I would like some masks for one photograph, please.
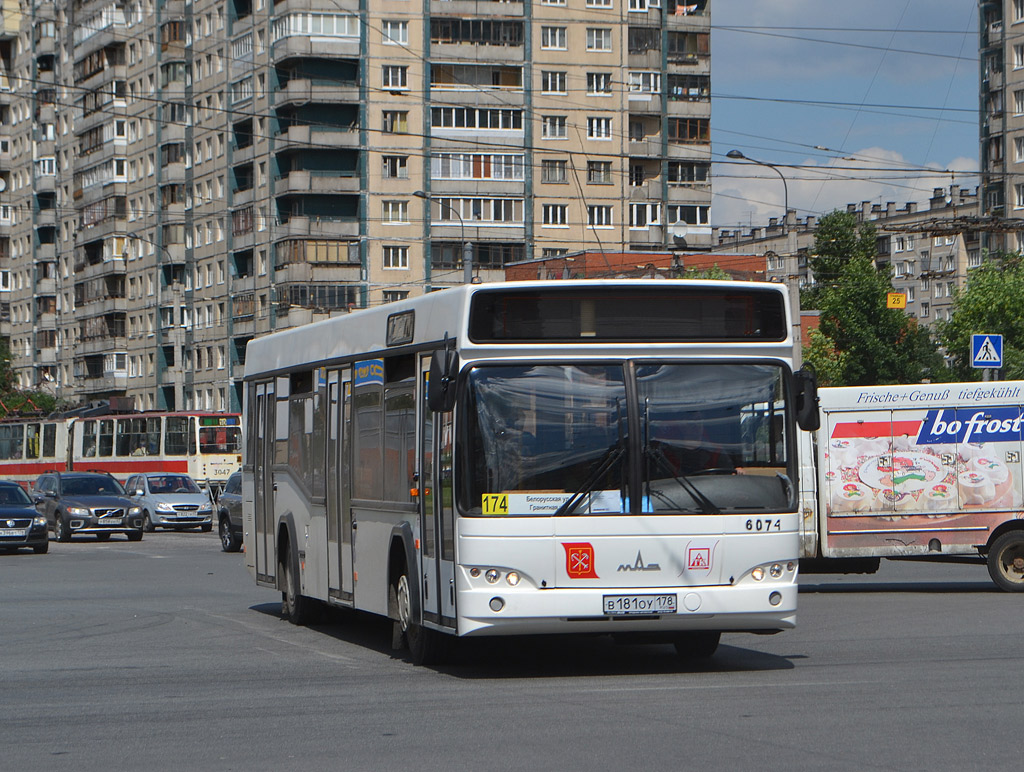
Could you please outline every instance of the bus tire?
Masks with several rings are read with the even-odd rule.
[[[1000,589],[1010,592],[1024,592],[1024,530],[1012,530],[1001,535],[992,544],[987,557],[987,567],[992,580]]]
[[[316,601],[300,593],[299,569],[297,552],[292,548],[288,548],[286,554],[281,556],[278,568],[281,583],[282,597],[281,616],[294,625],[304,626],[314,621],[316,609]]]
[[[58,512],[55,523],[55,537],[58,542],[66,543],[71,541],[71,532],[70,525],[61,513]]]
[[[721,635],[720,631],[694,631],[677,635],[674,642],[677,654],[680,658],[688,660],[713,657],[719,645]]]
[[[427,628],[413,621],[412,591],[408,576],[408,571],[403,567],[392,589],[395,610],[397,617],[394,623],[393,641],[403,641],[409,653],[410,661],[415,665],[432,665],[442,661],[445,650],[442,634]]]

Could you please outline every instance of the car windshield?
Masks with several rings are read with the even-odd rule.
[[[187,475],[162,475],[148,478],[149,484],[150,492],[156,494],[183,493],[192,494],[201,493],[201,490],[195,482]]]
[[[19,486],[0,486],[0,506],[31,506],[32,503],[26,492]]]
[[[62,487],[64,495],[74,496],[79,495],[123,495],[123,487],[113,478],[101,477],[91,478],[64,478]]]
[[[751,511],[780,512],[795,508],[794,473],[782,366],[772,363],[647,363],[619,364],[557,364],[474,367],[468,371],[465,408],[462,413],[458,457],[458,503],[463,513],[482,516],[611,514],[633,512],[665,514],[710,514]]]

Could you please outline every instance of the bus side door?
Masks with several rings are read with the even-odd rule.
[[[256,384],[255,424],[250,428],[256,432],[255,452],[253,460],[254,484],[255,539],[253,545],[256,552],[255,560],[257,583],[276,585],[275,518],[273,469],[274,449],[276,432],[275,423],[276,408],[275,385],[273,381]]]
[[[353,600],[353,585],[352,524],[349,481],[349,445],[348,440],[349,412],[351,408],[351,378],[348,369],[341,371],[331,371],[328,375],[328,445],[326,457],[327,477],[328,586],[330,597],[350,605]]]

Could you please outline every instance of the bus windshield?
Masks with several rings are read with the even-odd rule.
[[[669,363],[565,364],[480,366],[469,369],[457,464],[459,504],[463,514],[493,516],[610,514],[636,512],[663,514],[703,514],[793,511],[795,498],[783,368],[775,363]]]

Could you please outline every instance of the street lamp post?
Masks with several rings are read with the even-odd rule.
[[[460,213],[449,204],[442,202],[446,208],[457,216],[460,224],[460,239],[462,246],[463,277],[464,283],[469,284],[473,282],[473,248],[471,243],[466,238],[464,221]],[[431,195],[421,190],[413,191],[412,196],[423,199],[429,202],[434,199]]]
[[[751,162],[771,169],[780,176],[784,189],[784,216],[782,220],[782,229],[783,235],[787,235],[787,225],[789,208],[788,203],[788,188],[786,178],[776,165],[745,156],[741,151],[734,149],[725,154],[728,158],[740,160],[746,160]]]
[[[793,363],[794,369],[802,364],[802,334],[799,287],[797,277],[798,271],[794,270],[790,277],[788,287],[793,313],[793,327],[792,332],[794,340]],[[790,249],[788,231],[788,187],[786,179],[782,172],[773,164],[748,157],[736,148],[727,152],[726,156],[731,159],[744,160],[769,168],[779,175],[782,181],[784,190],[784,216],[782,222],[782,234],[785,240],[785,251],[789,253],[794,251]],[[788,255],[783,255],[786,260],[790,259]],[[791,259],[796,260],[795,256]]]

